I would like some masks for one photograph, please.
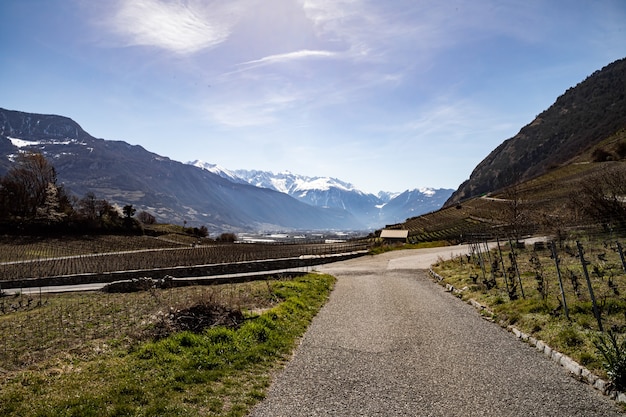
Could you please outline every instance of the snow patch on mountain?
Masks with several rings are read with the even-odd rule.
[[[78,144],[85,145],[85,142],[80,142],[75,139],[71,139],[67,138],[61,141],[52,139],[50,140],[42,140],[34,141],[11,137],[7,137],[12,144],[14,146],[18,148],[30,147],[34,147],[48,144],[61,145]]]
[[[417,190],[421,193],[428,197],[431,197],[435,195],[436,191],[431,188],[418,188]]]
[[[14,146],[19,148],[31,146],[36,146],[41,144],[41,142],[39,141],[29,141],[16,138],[8,137],[8,138]]]
[[[231,181],[239,183],[248,183],[233,172],[220,166],[216,164],[213,164],[199,160],[195,160],[187,163],[187,164],[192,165],[210,172],[220,176]]]

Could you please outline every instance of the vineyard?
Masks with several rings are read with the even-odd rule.
[[[623,237],[604,233],[591,233],[587,231],[572,231],[567,239],[539,241],[531,245],[520,245],[513,240],[501,239],[488,245],[486,240],[476,237],[470,243],[470,252],[467,256],[447,261],[442,260],[433,266],[433,270],[457,295],[465,300],[477,300],[491,310],[498,321],[505,325],[514,325],[538,340],[542,340],[554,349],[569,355],[583,365],[602,374],[601,360],[594,346],[594,341],[605,331],[619,336],[626,334],[626,265]]]
[[[229,305],[239,308],[262,308],[271,303],[272,297],[265,283],[158,289],[130,294],[116,294],[101,292],[50,294],[35,290],[27,294],[19,291],[12,295],[0,296],[0,370],[18,368],[48,359],[63,351],[84,355],[112,348],[111,344],[127,344],[150,336],[156,326],[166,320],[170,312],[200,302]],[[3,283],[31,278],[37,282],[44,277],[77,277],[87,280],[94,274],[128,270],[148,272],[162,268],[218,264],[226,264],[249,271],[254,268],[257,261],[287,258],[305,259],[366,249],[365,242],[292,244],[278,244],[260,243],[248,244],[204,242],[179,236],[167,236],[159,238],[144,236],[97,236],[48,239],[6,237],[0,241],[0,295]]]
[[[173,312],[198,304],[231,306],[239,310],[267,308],[276,301],[267,281],[249,283],[160,289],[122,294],[95,292],[50,294],[36,289],[28,293],[19,291],[12,295],[0,296],[0,371],[20,368],[52,359],[63,351],[73,355],[88,356],[155,337],[155,332],[169,320]],[[248,271],[260,260],[291,258],[309,260],[323,256],[367,249],[367,242],[287,244],[253,243],[218,243],[208,240],[201,241],[180,236],[94,236],[88,237],[40,238],[0,238],[0,284],[27,278],[63,277],[128,270],[148,271],[163,268],[218,264],[239,264]]]
[[[119,348],[127,349],[140,342],[162,336],[175,312],[197,305],[228,306],[242,311],[268,308],[279,301],[273,293],[270,281],[259,281],[248,283],[202,287],[198,286],[122,294],[99,292],[17,295],[0,299],[0,371],[15,370],[47,361],[62,354],[88,359]]]
[[[3,281],[33,278],[58,277],[85,274],[99,274],[117,271],[146,271],[187,266],[242,263],[263,260],[327,255],[367,249],[367,242],[292,244],[278,244],[256,243],[252,244],[220,243],[181,244],[172,239],[156,238],[143,236],[129,237],[118,237],[104,236],[90,239],[42,240],[25,239],[16,241],[5,241],[0,244],[1,261],[0,266],[0,285]]]

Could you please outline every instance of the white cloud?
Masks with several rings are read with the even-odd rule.
[[[332,57],[337,56],[336,52],[320,50],[301,50],[288,53],[271,55],[262,58],[257,60],[248,61],[241,64],[242,66],[247,65],[268,64],[273,63],[277,63],[289,61],[296,59],[310,58],[321,57]]]
[[[174,2],[162,0],[121,0],[117,5],[115,12],[106,23],[111,30],[124,38],[127,46],[153,46],[181,54],[190,54],[206,48],[213,47],[223,42],[228,38],[237,19],[240,2],[235,1],[224,4],[220,2],[180,1]]]

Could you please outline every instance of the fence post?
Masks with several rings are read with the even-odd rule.
[[[600,331],[604,332],[601,319],[600,313],[598,309],[589,275],[588,273],[587,264],[584,258],[583,250],[582,246],[579,241],[576,241],[577,246],[581,262],[586,280],[592,303],[594,315],[596,317]]]
[[[560,269],[560,262],[557,251],[556,244],[553,240],[551,244],[552,253],[555,263],[559,284],[562,299],[565,313],[567,319],[569,320],[569,313],[563,285]]]
[[[472,241],[471,243],[470,241],[471,258],[473,263],[476,263],[478,260],[477,251],[476,246],[474,241]]]
[[[618,250],[621,260],[624,272],[626,272],[626,261],[624,255],[622,246],[620,242],[618,241],[616,241],[617,246]]]
[[[511,260],[513,267],[514,265],[516,275],[517,277],[520,288],[521,295],[525,300],[525,296],[522,282],[516,258],[516,256],[515,251],[511,240],[509,237],[509,243],[511,251]]]
[[[487,254],[490,265],[492,261],[487,239],[488,238],[484,237],[482,242],[485,247],[485,250]]]
[[[496,236],[497,246],[501,263],[503,270],[502,270],[505,283],[506,290],[509,296],[510,299],[511,297],[511,291],[509,287],[508,279],[504,262],[500,245],[499,238],[500,237]],[[494,278],[495,280],[495,275]]]
[[[480,247],[478,243],[476,243],[477,253],[477,255],[481,269],[483,278],[483,282],[486,282],[486,275],[483,257],[482,256]]]

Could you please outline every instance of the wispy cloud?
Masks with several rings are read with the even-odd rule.
[[[233,99],[227,103],[222,102],[206,106],[206,112],[211,119],[223,127],[237,128],[269,125],[280,120],[279,114],[284,111],[294,106],[300,99],[296,96],[292,95],[287,92],[282,93],[278,92],[264,94],[260,97],[252,99],[253,98]]]
[[[294,60],[306,58],[327,57],[333,57],[338,55],[336,52],[320,50],[301,50],[288,53],[271,55],[264,57],[260,59],[248,61],[240,64],[241,66],[278,63],[285,62]]]
[[[495,114],[487,109],[481,103],[459,97],[448,97],[429,102],[427,106],[421,106],[402,113],[396,123],[391,123],[384,125],[370,125],[366,127],[373,132],[382,133],[396,140],[403,141],[409,138],[414,145],[418,147],[446,144],[452,146],[474,146],[473,144],[488,141],[487,137],[496,137],[499,141],[508,134],[512,134],[517,125],[512,122],[512,117],[508,117],[504,114]]]
[[[180,54],[189,54],[197,51],[215,46],[225,41],[229,36],[237,18],[237,11],[240,2],[236,1],[224,3],[218,2],[183,1],[171,2],[160,0],[122,0],[117,3],[115,11],[106,24],[113,32],[123,37],[125,43],[129,46],[151,46],[160,48]]]

